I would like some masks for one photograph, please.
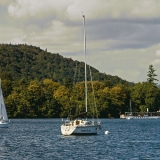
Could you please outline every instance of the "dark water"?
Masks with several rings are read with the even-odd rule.
[[[16,119],[12,120],[9,129],[0,129],[0,159],[9,160],[75,160],[113,160],[111,159],[120,160],[160,160],[160,120],[134,120],[112,119],[102,119],[101,122],[103,128],[97,135],[91,136],[67,136],[69,137],[62,136],[60,131],[61,119]],[[109,134],[105,135],[105,131],[109,131]]]

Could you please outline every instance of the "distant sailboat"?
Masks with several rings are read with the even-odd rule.
[[[0,81],[0,128],[7,128],[9,126],[9,122],[7,114],[5,105],[4,100],[4,99],[1,86],[1,78]]]
[[[87,120],[87,113],[88,112],[87,107],[87,82],[86,65],[87,67],[86,62],[86,44],[85,27],[85,17],[83,14],[84,24],[84,48],[85,64],[85,98],[86,112],[83,113],[79,115],[73,117],[65,121],[64,124],[61,125],[61,130],[62,134],[66,136],[67,135],[90,135],[97,134],[98,131],[100,127],[100,123],[98,120],[96,124],[94,121],[91,121]],[[85,119],[78,118],[80,117],[84,117],[82,116],[86,117]]]

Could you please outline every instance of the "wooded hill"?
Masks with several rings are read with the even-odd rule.
[[[0,44],[0,75],[3,93],[9,118],[31,118],[66,117],[71,114],[85,111],[84,84],[84,62],[73,61],[71,58],[65,58],[57,54],[50,53],[37,47],[25,45]],[[105,118],[110,117],[119,118],[119,113],[123,113],[129,111],[130,99],[132,102],[132,110],[135,112],[145,112],[147,108],[154,113],[160,109],[160,90],[155,83],[156,79],[155,69],[150,64],[148,74],[146,73],[148,77],[147,81],[145,82],[134,84],[121,79],[117,76],[113,76],[102,73],[92,67],[91,68],[93,82],[88,81],[88,116],[92,118],[93,112],[97,116]],[[90,70],[88,65],[87,70]],[[93,85],[94,87],[94,95],[93,92]]]
[[[84,81],[84,62],[74,61],[70,58],[65,58],[57,53],[50,53],[39,48],[41,47],[30,46],[23,44],[16,45],[8,44],[0,44],[0,75],[2,79],[5,74],[5,73],[10,74],[14,82],[15,81],[24,78],[30,80],[37,79],[41,81],[46,78],[51,79],[56,82],[60,82],[63,86],[68,79],[72,79],[74,82],[74,79],[79,79],[79,81]],[[117,76],[113,76],[105,74],[106,73],[101,73],[96,69],[92,67],[91,66],[92,76],[93,80],[96,81],[96,80],[101,81],[109,81],[112,85],[119,84],[124,84],[133,85],[133,83],[127,82],[128,81],[122,79]],[[77,73],[75,78],[75,75],[76,71]]]

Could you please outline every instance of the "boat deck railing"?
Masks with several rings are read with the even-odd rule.
[[[125,112],[125,116],[160,116],[160,112]]]

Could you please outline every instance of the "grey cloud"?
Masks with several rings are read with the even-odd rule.
[[[47,16],[42,19],[43,18],[37,18],[39,17],[35,18],[36,17],[28,19],[29,20],[25,22],[25,24],[27,27],[31,25],[34,25],[41,29],[43,29],[47,28],[52,25],[52,21],[56,19],[54,15],[49,15],[51,16]]]
[[[151,46],[159,43],[160,41],[160,29],[159,31],[160,25],[160,18],[150,19],[138,19],[138,17],[136,21],[136,19],[102,19],[95,21],[91,21],[89,22],[87,30],[88,34],[88,39],[93,40],[112,40],[114,44],[112,44],[107,47],[106,45],[106,49],[133,49],[150,47]]]

